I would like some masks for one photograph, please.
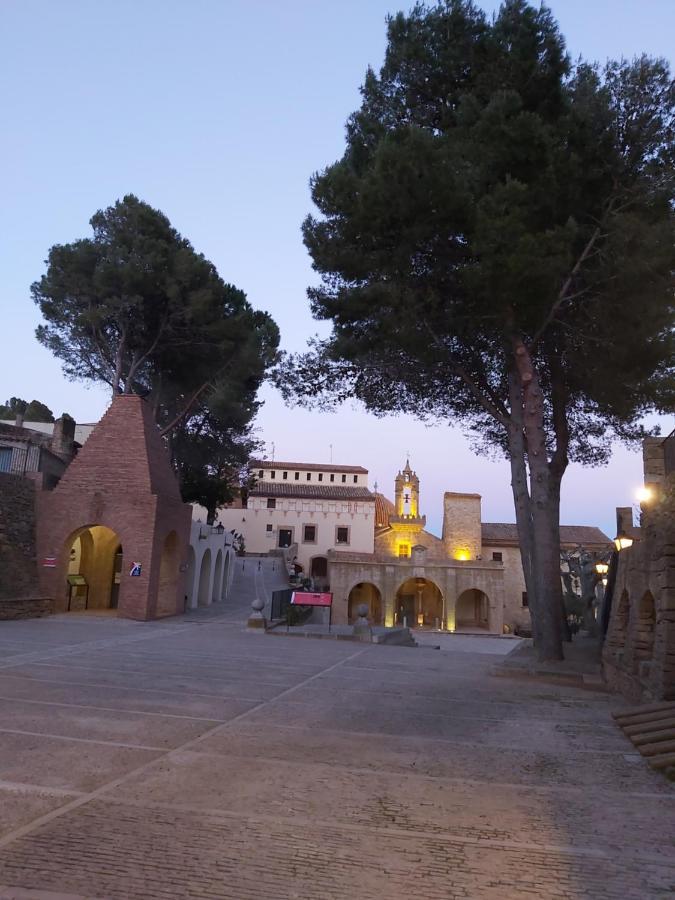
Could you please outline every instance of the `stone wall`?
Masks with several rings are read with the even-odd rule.
[[[35,538],[35,485],[33,481],[14,475],[0,473],[0,599],[27,597],[38,594],[37,568]]]
[[[615,555],[616,578],[612,590],[612,605],[603,651],[603,666],[607,683],[634,700],[675,700],[675,475],[666,478],[658,459],[658,446],[651,438],[645,448],[645,482],[654,490],[653,499],[643,505],[642,526],[633,545]]]
[[[6,599],[0,599],[0,621],[4,621],[22,619],[42,617],[50,615],[54,612],[54,602],[49,598],[34,597],[30,598]]]
[[[444,498],[443,539],[448,557],[457,560],[475,560],[481,556],[481,497],[477,494],[469,494],[446,492]]]

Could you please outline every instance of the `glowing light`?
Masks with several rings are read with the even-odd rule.
[[[595,564],[595,569],[598,574],[603,576],[607,574],[609,570],[609,565],[603,562],[599,562]]]
[[[606,587],[608,583],[608,579],[605,577],[602,578],[602,583],[603,587]]]
[[[614,543],[617,551],[621,551],[627,549],[631,547],[633,543],[633,539],[628,536],[624,534],[620,534],[615,538]]]
[[[652,489],[646,486],[642,486],[636,493],[636,498],[639,503],[647,503],[652,500],[654,495]]]
[[[471,559],[471,556],[468,550],[464,549],[459,550],[455,551],[455,559],[461,561],[467,561]]]
[[[421,627],[424,623],[424,617],[423,613],[418,613],[417,618],[417,625]]]

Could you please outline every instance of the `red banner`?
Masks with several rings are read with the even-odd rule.
[[[293,592],[291,599],[291,605],[304,605],[330,607],[332,604],[332,593]]]
[[[57,559],[53,557],[44,557],[42,563],[42,567],[48,567],[52,568],[57,567]]]

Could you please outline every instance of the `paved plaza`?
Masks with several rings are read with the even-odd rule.
[[[239,572],[234,594],[241,600],[172,620],[143,624],[102,616],[66,615],[35,621],[0,623],[0,898],[72,898],[203,898],[391,900],[550,898],[664,899],[675,892],[675,790],[640,758],[611,720],[610,710],[622,703],[606,694],[528,680],[491,677],[498,638],[446,638],[440,647],[406,648],[247,633],[243,625],[252,591],[269,592],[269,573],[263,570],[254,580]]]

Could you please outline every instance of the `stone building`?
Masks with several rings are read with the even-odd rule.
[[[675,432],[668,438],[648,438],[643,445],[644,477],[646,497],[641,506],[641,525],[633,528],[631,507],[617,509],[617,535],[625,546],[614,553],[610,567],[606,600],[609,616],[603,650],[603,668],[607,682],[632,699],[675,700]]]
[[[15,422],[0,421],[0,472],[27,478],[35,482],[38,488],[49,490],[56,486],[68,466],[74,457],[80,445],[75,438],[75,421],[69,416],[65,414],[53,423],[24,423],[22,416],[18,415]]]
[[[340,623],[354,622],[359,604],[368,605],[370,620],[375,624],[406,624],[413,627],[447,630],[481,631],[496,634],[530,626],[530,619],[515,525],[506,523],[481,523],[481,496],[475,493],[445,492],[442,539],[425,530],[426,518],[420,514],[420,486],[418,477],[408,463],[396,477],[393,503],[381,494],[375,494],[374,552],[367,553],[333,549],[328,552],[330,588],[333,593],[333,621]],[[599,529],[587,526],[561,526],[561,549],[583,546],[589,550],[605,551],[610,541]]]
[[[264,461],[255,461],[250,465],[258,478],[243,506],[241,501],[221,509],[218,516],[225,527],[243,534],[247,553],[263,554],[297,544],[297,561],[304,573],[311,576],[317,585],[325,585],[327,581],[327,554],[332,550],[343,548],[357,553],[372,553],[374,548],[375,498],[368,488],[368,471],[361,466]]]

